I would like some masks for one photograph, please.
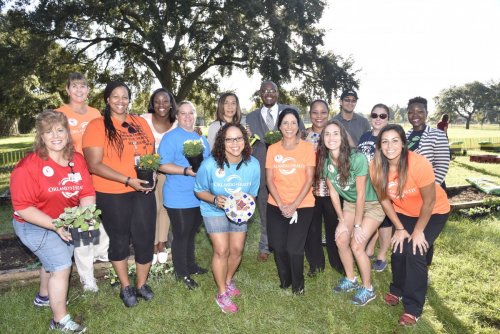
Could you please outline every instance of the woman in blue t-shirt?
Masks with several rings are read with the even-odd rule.
[[[224,206],[228,196],[240,193],[246,193],[253,197],[257,195],[260,183],[260,168],[259,163],[251,154],[251,148],[245,128],[239,124],[228,123],[221,127],[216,136],[211,156],[203,162],[196,176],[196,181],[194,189],[197,197],[202,200],[201,205],[201,211],[206,229],[209,234],[213,247],[212,270],[218,289],[215,301],[224,313],[234,313],[239,310],[231,298],[240,295],[240,290],[236,288],[233,277],[240,263],[244,246],[247,228],[246,222],[240,223],[235,223],[229,220],[224,209]],[[250,198],[250,202],[255,204],[254,198]]]
[[[188,140],[201,140],[204,147],[203,156],[206,160],[209,155],[209,146],[205,137],[201,136],[195,131],[196,111],[194,105],[188,101],[183,101],[178,104],[176,117],[178,123],[177,127],[163,136],[158,149],[161,159],[160,171],[168,175],[163,188],[163,204],[166,208],[171,222],[173,236],[172,247],[172,257],[175,274],[178,280],[183,282],[190,290],[199,286],[192,278],[191,275],[208,273],[206,269],[199,267],[195,260],[195,236],[202,223],[200,211],[200,202],[193,193],[195,173],[183,152],[184,142]]]

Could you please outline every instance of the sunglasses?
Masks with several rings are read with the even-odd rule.
[[[122,127],[127,129],[130,134],[138,133],[137,132],[137,128],[136,130],[133,126],[126,122],[123,122],[121,125]]]
[[[374,119],[379,118],[381,119],[385,119],[389,116],[386,114],[381,114],[371,113],[371,118]]]

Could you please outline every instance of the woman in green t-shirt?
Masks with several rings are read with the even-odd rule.
[[[358,290],[352,300],[353,304],[361,306],[365,305],[376,297],[371,281],[371,267],[369,258],[365,251],[366,244],[384,219],[385,215],[370,181],[368,162],[364,154],[351,149],[349,145],[347,132],[340,122],[332,119],[323,130],[318,148],[318,159],[316,177],[326,179],[333,205],[337,213],[339,222],[335,234],[335,238],[341,260],[347,276],[342,278],[337,286],[333,288],[334,293],[347,292],[353,290]],[[356,260],[363,284],[359,286],[354,272],[354,258]],[[342,209],[339,196],[344,199],[344,204]]]

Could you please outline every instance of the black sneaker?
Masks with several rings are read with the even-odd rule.
[[[186,276],[182,277],[176,276],[178,280],[183,282],[189,290],[192,290],[200,286],[189,276]]]
[[[120,297],[127,308],[128,307],[133,307],[137,305],[137,302],[136,289],[130,286],[121,289],[120,293]]]
[[[154,295],[153,291],[152,290],[147,284],[144,284],[144,285],[136,290],[136,296],[144,299],[147,301],[153,299]]]
[[[191,275],[202,275],[208,273],[208,270],[204,268],[200,267],[197,267],[196,269],[188,273]]]
[[[71,317],[68,313],[66,316],[62,318],[59,322],[56,322],[52,319],[51,319],[49,327],[52,330],[58,330],[62,332],[71,333],[83,333],[86,331],[86,327],[82,326],[82,325],[77,323],[71,319]]]

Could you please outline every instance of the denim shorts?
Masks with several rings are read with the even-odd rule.
[[[72,259],[74,247],[72,244],[64,242],[56,232],[38,226],[27,222],[25,223],[18,222],[17,220],[13,219],[13,226],[16,234],[24,245],[30,249],[39,259],[45,271],[50,272],[54,272],[61,271],[72,266]]]
[[[239,232],[247,232],[247,227],[248,229],[247,223],[239,224],[234,223],[229,220],[226,216],[204,216],[203,219],[205,227],[208,233],[216,233]]]

